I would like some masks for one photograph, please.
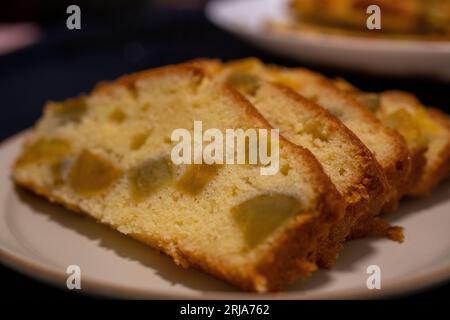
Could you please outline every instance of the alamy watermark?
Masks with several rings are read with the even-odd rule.
[[[366,13],[371,15],[367,18],[366,24],[368,30],[381,30],[381,8],[377,5],[371,5],[367,7]]]
[[[366,270],[366,273],[370,275],[367,279],[366,284],[367,288],[370,290],[377,289],[381,289],[381,268],[377,265],[369,265]]]
[[[174,130],[171,135],[171,141],[176,143],[171,152],[171,159],[173,163],[177,165],[184,164],[247,164],[260,165],[260,175],[275,175],[279,170],[279,129],[226,129],[224,133],[220,129],[212,128],[208,129],[203,132],[203,126],[202,121],[194,121],[193,137],[189,130],[181,128]]]
[[[66,269],[66,274],[70,275],[66,278],[66,285],[69,290],[73,290],[75,289],[80,290],[81,288],[81,268],[77,265],[69,265]]]
[[[66,12],[67,14],[71,14],[69,15],[66,21],[66,25],[67,29],[72,30],[80,30],[81,28],[81,10],[79,6],[77,5],[71,5],[67,7]]]

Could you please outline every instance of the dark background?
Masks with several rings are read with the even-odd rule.
[[[269,55],[216,28],[207,21],[203,13],[202,6],[206,1],[199,0],[179,1],[68,1],[20,1],[5,1],[6,6],[0,12],[0,23],[32,22],[41,29],[41,40],[30,46],[0,56],[0,90],[1,96],[0,141],[32,125],[40,115],[44,103],[48,100],[60,100],[88,91],[100,80],[112,79],[125,73],[201,57],[228,59],[256,56],[268,62],[291,66],[301,64]],[[320,71],[330,76],[342,76],[368,91],[379,91],[387,89],[401,89],[414,92],[425,104],[439,107],[449,113],[449,84],[423,78],[383,78],[309,65],[303,65]],[[81,295],[51,287],[28,278],[0,265],[0,277],[3,289],[11,298],[86,298]],[[405,297],[415,299],[450,299],[450,283]],[[70,31],[66,27],[66,9],[69,4],[80,4],[82,16],[82,29]]]

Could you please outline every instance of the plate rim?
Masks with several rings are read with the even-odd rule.
[[[276,300],[280,299],[293,300],[303,299],[310,300],[387,298],[393,296],[403,295],[425,289],[450,280],[450,261],[443,266],[431,270],[410,276],[401,277],[397,280],[392,280],[387,284],[382,285],[381,290],[370,290],[366,288],[354,288],[333,290],[327,293],[308,293],[303,291],[270,293],[263,294],[238,292],[202,291],[196,294],[169,292],[165,290],[146,289],[121,285],[87,276],[83,276],[81,294],[91,294],[114,298],[141,299],[161,299],[200,300],[204,299],[221,300]],[[24,254],[13,252],[2,246],[0,241],[0,263],[29,277],[57,287],[65,289],[67,274],[56,270],[42,262],[33,260]],[[0,150],[16,143],[21,143],[31,129],[26,129],[0,142]]]

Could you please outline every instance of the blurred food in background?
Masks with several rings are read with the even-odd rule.
[[[446,81],[450,81],[450,0],[401,0],[395,1],[375,0],[230,0],[228,1],[212,1],[206,8],[207,17],[219,27],[273,54],[317,67],[339,69],[345,72],[353,71],[362,74],[403,77],[428,77]],[[373,3],[381,6],[369,8]]]
[[[323,0],[290,0],[289,9],[294,18],[294,23],[276,23],[271,26],[276,29],[295,28],[301,30],[344,34],[359,36],[398,38],[415,38],[435,40],[450,40],[450,0]],[[381,11],[381,30],[367,30],[366,23],[369,16],[366,9],[372,5],[378,5]]]

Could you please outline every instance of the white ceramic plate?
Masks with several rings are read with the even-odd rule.
[[[396,75],[423,75],[450,80],[450,42],[442,42],[372,39],[340,35],[301,33],[292,34],[267,32],[264,27],[268,21],[279,21],[287,18],[287,0],[218,0],[210,3],[206,9],[207,16],[216,25],[268,51],[302,62],[307,62],[379,74]]]
[[[15,187],[10,177],[10,167],[19,150],[24,134],[20,134],[4,142],[0,148],[0,258],[2,263],[36,278],[64,287],[66,286],[66,268],[70,265],[78,265],[81,269],[81,287],[84,292],[105,294],[111,296],[131,298],[175,298],[242,299],[269,298],[300,299],[385,297],[390,295],[409,292],[450,279],[450,183],[442,184],[430,197],[403,202],[400,210],[392,216],[392,221],[405,227],[406,240],[402,245],[385,239],[365,239],[348,243],[334,270],[316,272],[310,279],[292,284],[286,291],[277,294],[261,295],[241,293],[218,280],[194,270],[186,270],[178,267],[168,258],[141,244],[87,218],[71,212]],[[366,288],[367,272],[368,265],[378,265],[381,269],[381,290],[370,290]]]

